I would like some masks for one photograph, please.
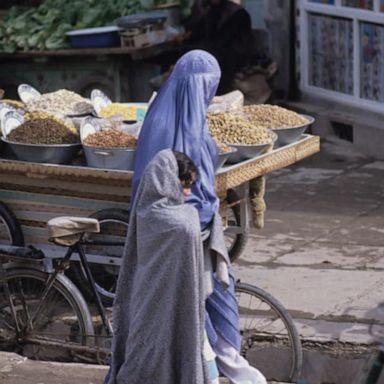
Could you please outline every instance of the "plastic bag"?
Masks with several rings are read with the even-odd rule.
[[[221,113],[238,111],[243,107],[244,103],[244,95],[241,91],[237,90],[232,92],[231,92],[221,96],[214,97],[211,103],[208,108],[208,113]]]
[[[140,133],[142,126],[143,121],[139,121],[139,122],[132,124],[122,124],[120,128],[120,130],[124,132],[136,136],[134,137],[138,137]]]

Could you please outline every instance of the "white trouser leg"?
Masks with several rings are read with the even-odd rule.
[[[232,384],[268,384],[262,373],[255,368],[249,365],[246,359],[241,356],[238,351],[219,335],[218,336],[218,340],[213,351],[216,353],[216,361],[220,372],[228,378]]]
[[[214,352],[209,342],[207,334],[205,330],[204,331],[204,335],[203,354],[206,364],[208,371],[209,380],[209,384],[219,384],[219,374],[217,366],[216,358],[216,354]]]

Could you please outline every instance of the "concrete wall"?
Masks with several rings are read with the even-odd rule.
[[[288,102],[287,107],[303,113],[307,113],[315,117],[316,121],[312,128],[312,133],[319,135],[325,139],[333,137],[339,137],[351,141],[356,149],[365,155],[377,159],[384,159],[384,115],[364,110],[364,108],[351,107],[344,104],[331,101],[303,94],[301,100],[297,102]],[[348,137],[351,133],[352,137]]]
[[[348,137],[340,137],[340,132],[337,131],[337,126],[341,127],[350,132],[346,136],[352,135],[352,142],[356,150],[367,156],[377,159],[384,159],[384,103],[382,113],[377,113],[367,110],[363,107],[350,106],[340,98],[340,101],[329,100],[326,96],[318,97],[302,91],[300,97],[300,101],[296,102],[289,101],[288,105],[294,109],[312,115],[316,118],[316,122],[312,128],[313,133],[320,135],[323,138],[338,137],[346,139]],[[300,80],[300,48],[299,33],[300,29],[299,16],[298,1],[296,1],[296,33],[297,37],[296,46],[296,67],[297,71],[296,75],[297,86]]]

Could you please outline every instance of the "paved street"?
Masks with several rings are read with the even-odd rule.
[[[0,352],[0,383],[5,384],[96,384],[101,384],[107,372],[108,367],[85,364],[63,364],[51,362],[38,362],[29,360],[21,356],[12,353]],[[221,378],[219,384],[228,384],[228,380]],[[271,382],[268,384],[285,384],[283,383]]]
[[[94,365],[80,364],[65,364],[49,362],[37,362],[29,360],[21,356],[15,354],[0,352],[0,383],[5,384],[101,384],[107,372],[107,367]]]
[[[245,252],[235,266],[237,276],[243,281],[258,285],[273,294],[290,310],[303,337],[305,350],[303,375],[311,384],[320,383],[350,384],[362,367],[362,360],[369,348],[368,324],[377,317],[373,309],[384,297],[384,240],[384,204],[384,161],[373,161],[354,152],[349,143],[341,141],[323,143],[321,154],[268,176],[266,200],[268,207],[266,214],[265,228],[252,234]],[[17,384],[26,382],[36,384],[83,384],[100,383],[105,373],[105,367],[89,366],[53,365],[45,363],[11,364],[5,362],[0,353],[0,382],[6,384]]]
[[[384,242],[383,238],[384,228],[384,161],[374,161],[364,157],[353,151],[352,145],[345,141],[323,142],[321,153],[297,164],[270,175],[267,180],[266,202],[268,207],[266,214],[265,228],[251,235],[246,251],[236,265],[237,277],[244,281],[260,286],[278,298],[290,311],[309,349],[304,356],[304,376],[320,382],[348,383],[348,378],[338,378],[334,364],[338,364],[341,376],[346,374],[340,367],[341,362],[331,359],[325,363],[316,351],[323,347],[346,359],[344,368],[353,375],[362,367],[348,360],[367,349],[365,345],[371,340],[368,333],[368,324],[378,315],[373,310],[379,302],[384,301]]]

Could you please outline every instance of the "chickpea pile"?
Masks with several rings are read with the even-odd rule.
[[[231,147],[223,143],[216,141],[216,144],[219,150],[220,155],[221,154],[225,154],[228,153],[232,151]]]
[[[265,104],[266,105],[254,105],[244,106],[243,109],[245,116],[252,124],[266,128],[270,128],[274,129],[295,127],[309,123],[308,120],[295,112],[289,110],[278,106]]]
[[[248,144],[248,145],[269,143],[273,140],[270,134],[266,128],[260,126],[256,126],[252,124],[242,116],[235,115],[228,113],[220,113],[216,114],[208,114],[208,127],[211,134],[217,142],[228,144]]]

